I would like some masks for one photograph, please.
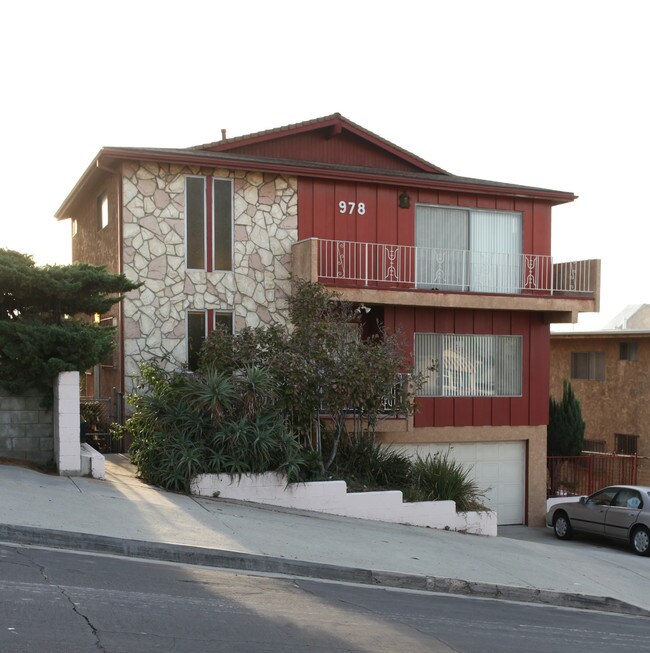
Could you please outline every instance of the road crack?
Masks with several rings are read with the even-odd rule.
[[[50,580],[47,574],[46,568],[29,555],[27,549],[17,549],[17,553],[38,569],[44,581],[49,585],[57,589],[70,605],[74,613],[83,620],[91,631],[95,640],[95,648],[102,653],[106,653],[106,650],[101,641],[100,634],[98,630],[87,615],[82,612],[64,587]]]

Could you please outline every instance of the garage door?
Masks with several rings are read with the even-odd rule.
[[[471,473],[481,489],[486,489],[486,504],[492,509],[497,511],[497,521],[498,525],[520,524],[524,523],[525,480],[525,441],[511,441],[509,442],[494,442],[415,445],[404,447],[406,450],[417,451],[422,455],[439,451],[443,452],[451,448],[451,456],[468,467],[472,467]]]

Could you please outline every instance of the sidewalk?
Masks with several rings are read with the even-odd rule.
[[[15,465],[0,465],[0,541],[58,547],[261,572],[287,574],[398,587],[589,608],[650,616],[650,597],[646,589],[650,580],[650,559],[636,557],[631,550],[595,540],[560,542],[545,528],[501,527],[499,537],[491,538],[228,501],[174,494],[148,486],[134,477],[134,468],[123,455],[106,457],[106,481],[41,474]]]

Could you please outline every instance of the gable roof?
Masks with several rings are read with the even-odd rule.
[[[58,219],[68,218],[75,200],[90,181],[107,169],[115,168],[123,161],[152,161],[171,164],[211,167],[226,167],[237,170],[255,170],[269,173],[427,188],[460,192],[483,192],[543,200],[555,205],[576,199],[572,193],[456,176],[428,162],[335,113],[329,116],[246,135],[182,149],[155,148],[113,147],[102,148],[54,215]]]
[[[276,128],[196,146],[192,149],[214,152],[229,152],[236,154],[332,164],[349,165],[355,163],[364,167],[448,175],[447,171],[434,165],[347,119],[338,112],[332,115]]]

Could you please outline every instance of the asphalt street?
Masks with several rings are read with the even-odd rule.
[[[441,653],[542,653],[569,650],[574,653],[650,652],[650,622],[647,618],[490,600],[274,576],[245,574],[194,566],[11,545],[0,545],[0,652],[5,653],[86,653],[94,650],[109,653],[173,651],[189,652],[224,651],[239,653],[344,652],[394,653],[398,651]]]

